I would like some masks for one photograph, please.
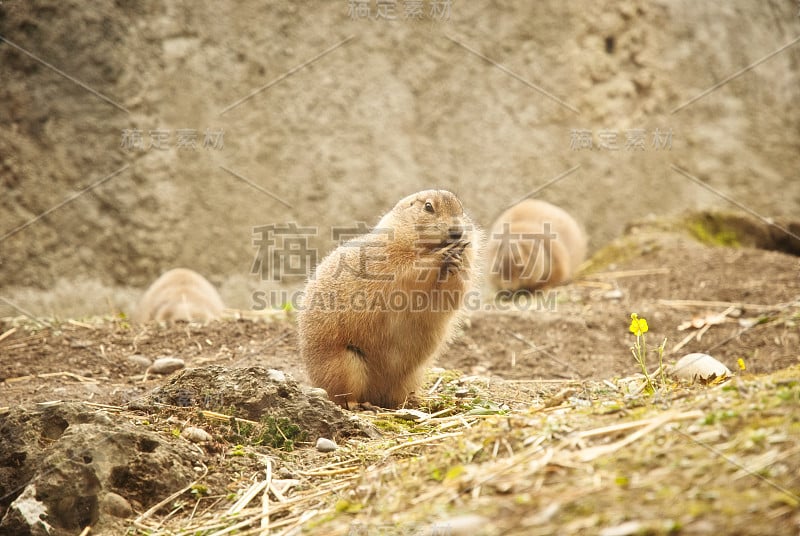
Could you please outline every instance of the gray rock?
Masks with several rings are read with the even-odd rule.
[[[331,452],[335,451],[338,447],[335,442],[326,438],[320,437],[316,443],[316,449],[321,452]]]
[[[99,418],[96,410],[77,403],[62,403],[39,406],[33,410],[23,407],[14,408],[3,416],[3,439],[0,443],[0,459],[14,460],[14,464],[2,471],[2,488],[25,490],[7,509],[0,520],[0,534],[47,534],[54,536],[78,534],[85,527],[91,525],[93,534],[118,533],[118,516],[131,517],[133,504],[142,512],[159,500],[196,479],[191,458],[197,448],[172,436],[165,436],[130,423],[126,417],[105,413]],[[112,492],[120,497],[109,496]]]
[[[148,370],[149,373],[166,375],[181,369],[185,368],[185,361],[179,358],[169,357],[163,357],[155,360]]]

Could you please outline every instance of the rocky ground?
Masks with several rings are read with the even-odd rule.
[[[484,525],[465,513],[491,519],[510,508],[526,520],[515,525],[503,517],[478,533],[543,533],[568,526],[588,534],[608,534],[609,527],[631,523],[632,531],[696,533],[728,527],[744,534],[792,534],[800,527],[796,512],[800,482],[800,456],[793,446],[800,437],[797,418],[800,302],[800,258],[771,250],[703,244],[684,232],[663,230],[664,225],[641,224],[600,252],[577,280],[546,295],[519,297],[516,302],[488,302],[470,314],[461,334],[431,371],[417,416],[343,412],[304,384],[292,311],[276,310],[259,314],[230,311],[227,319],[207,325],[135,326],[123,316],[74,320],[6,318],[1,325],[3,432],[0,442],[0,489],[4,529],[26,533],[75,534],[88,525],[101,534],[129,529],[166,533],[193,526],[204,535],[249,518],[248,531],[261,526],[252,504],[215,529],[208,520],[227,511],[265,475],[265,465],[286,494],[271,492],[276,526],[342,535],[358,529],[399,535],[434,529],[437,523]],[[651,350],[666,337],[666,363],[692,351],[713,354],[738,376],[719,386],[670,384],[653,397],[639,390],[628,325],[631,311],[648,318]],[[593,454],[616,435],[638,430],[647,426],[649,447],[630,439],[632,447]],[[609,484],[623,495],[650,489],[635,512],[596,493]],[[432,503],[398,504],[389,497],[432,493]],[[524,447],[531,439],[565,458],[559,462]],[[314,445],[321,436],[341,445],[333,454],[319,453]],[[684,513],[667,507],[679,487],[686,492]],[[529,469],[536,474],[539,500],[520,481]],[[406,450],[403,443],[428,439],[432,452]],[[590,440],[602,426],[620,426],[601,441]],[[587,470],[615,481],[587,482]],[[652,458],[640,449],[669,452],[668,458]],[[492,478],[492,486],[475,488],[475,479]],[[442,415],[427,422],[407,421],[421,415]],[[407,476],[394,480],[385,475],[391,469]],[[760,488],[766,493],[764,501],[749,494]],[[730,240],[733,234],[717,233],[707,236]],[[716,420],[731,420],[724,431]],[[375,477],[385,482],[377,492]]]

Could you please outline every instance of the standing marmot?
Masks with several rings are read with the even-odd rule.
[[[205,323],[218,318],[225,307],[214,286],[199,274],[189,269],[177,268],[163,274],[148,288],[138,305],[132,320],[139,322],[155,321],[166,322],[173,322],[180,321]]]
[[[426,364],[442,349],[450,337],[468,291],[476,281],[475,257],[480,235],[464,212],[460,201],[451,191],[426,190],[404,198],[382,218],[372,232],[343,243],[321,262],[307,284],[298,317],[300,351],[312,383],[325,389],[331,399],[345,407],[357,407],[361,402],[384,407],[395,407],[403,403],[421,382]]]
[[[542,200],[526,199],[503,212],[493,224],[489,239],[486,257],[490,283],[497,289],[513,291],[525,289],[532,290],[542,287],[555,285],[569,280],[586,255],[586,237],[577,222],[566,211]]]

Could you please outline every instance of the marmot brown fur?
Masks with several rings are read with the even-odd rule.
[[[138,304],[133,320],[137,322],[157,321],[164,322],[173,322],[180,321],[206,323],[212,320],[219,318],[225,306],[213,285],[202,276],[192,270],[181,268],[177,268],[168,271],[161,275],[147,290]]]
[[[556,285],[570,280],[586,255],[586,238],[579,224],[563,209],[541,200],[527,199],[504,211],[494,223],[489,236],[486,259],[489,282],[497,289],[506,291],[533,290],[543,287]]]
[[[385,407],[398,407],[420,386],[426,365],[444,346],[451,336],[464,302],[476,279],[476,253],[481,234],[465,214],[460,200],[451,192],[443,190],[426,190],[406,197],[381,219],[372,232],[343,243],[321,262],[307,284],[298,317],[300,351],[312,383],[326,390],[333,401],[350,408],[363,404]]]

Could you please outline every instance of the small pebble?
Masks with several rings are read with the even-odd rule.
[[[105,494],[102,500],[102,510],[107,513],[115,517],[122,518],[126,518],[132,516],[133,512],[132,508],[128,500],[118,494],[111,492]]]
[[[279,479],[283,479],[285,480],[292,479],[296,478],[296,476],[292,471],[285,467],[283,467],[278,470],[277,474]]]
[[[338,447],[337,447],[336,443],[329,439],[320,437],[316,443],[316,449],[321,452],[331,452],[335,451]]]
[[[725,365],[710,355],[702,353],[691,353],[682,357],[671,370],[671,373],[678,378],[693,381],[697,379],[706,380],[713,376],[717,378],[724,376],[731,377],[732,373]]]
[[[196,443],[210,442],[214,439],[210,434],[201,428],[188,426],[182,431],[181,436],[190,441]]]
[[[623,298],[624,294],[622,290],[618,289],[614,289],[608,291],[603,294],[603,298],[609,300],[618,300]]]
[[[171,357],[163,357],[155,360],[148,370],[149,373],[156,374],[169,374],[185,367],[185,363],[182,359]]]

